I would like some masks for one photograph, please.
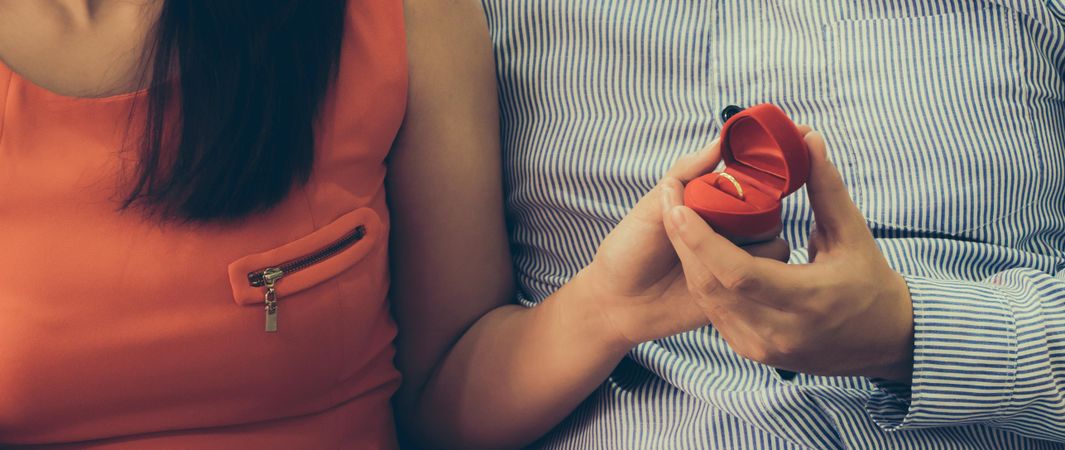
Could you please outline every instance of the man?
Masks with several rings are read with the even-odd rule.
[[[484,0],[496,51],[502,100],[504,161],[512,245],[524,303],[535,306],[591,261],[600,242],[641,196],[652,189],[674,159],[703,145],[721,131],[719,112],[727,105],[771,102],[825,135],[829,154],[885,260],[905,279],[913,309],[912,384],[860,377],[782,376],[767,366],[741,357],[715,327],[640,344],[582,406],[538,444],[545,448],[1063,448],[1065,441],[1065,346],[1065,147],[1065,8],[1061,1],[704,1]],[[802,190],[784,201],[783,237],[793,245],[792,263],[805,263],[814,214]],[[707,262],[720,247],[699,256]]]

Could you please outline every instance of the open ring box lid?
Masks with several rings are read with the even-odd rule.
[[[808,179],[810,167],[809,152],[804,139],[797,127],[778,106],[766,103],[751,107],[736,114],[727,120],[721,132],[721,156],[725,166],[724,171],[706,174],[688,183],[684,193],[684,203],[707,221],[717,232],[737,240],[756,240],[772,238],[771,234],[780,227],[781,200],[801,187]],[[719,175],[723,172],[731,176],[743,190],[742,200],[732,180]]]

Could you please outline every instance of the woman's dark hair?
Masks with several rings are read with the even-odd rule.
[[[166,0],[146,49],[145,76],[153,87],[148,91],[139,162],[132,187],[121,209],[140,204],[153,216],[186,222],[226,221],[269,209],[286,197],[293,187],[308,181],[314,158],[316,119],[335,76],[340,56],[346,0]]]

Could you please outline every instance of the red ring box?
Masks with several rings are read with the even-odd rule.
[[[726,166],[722,171],[706,174],[688,183],[684,191],[684,204],[695,211],[719,233],[735,241],[757,241],[772,238],[781,224],[781,200],[804,185],[808,178],[810,168],[809,151],[802,135],[797,127],[778,106],[766,103],[748,108],[729,118],[721,132],[721,156]],[[722,172],[732,176],[744,193],[740,199],[733,181],[721,176]]]

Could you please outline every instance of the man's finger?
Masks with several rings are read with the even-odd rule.
[[[720,162],[720,139],[716,139],[699,151],[679,158],[667,172],[666,177],[676,178],[684,184],[702,175],[714,170]]]
[[[691,209],[681,206],[675,206],[669,212],[666,218],[666,231],[679,256],[685,248],[690,251],[713,278],[719,281],[722,287],[730,291],[734,291],[761,303],[775,307],[786,304],[789,299],[808,291],[809,282],[802,277],[797,269],[779,261],[752,256],[713,230]]]
[[[689,288],[700,299],[699,304],[713,324],[720,329],[744,329],[748,335],[751,330],[784,324],[788,315],[775,305],[768,305],[746,297],[741,293],[732,291],[724,287],[696,253],[681,242],[677,236],[675,227],[667,226],[667,233],[671,236]]]
[[[827,158],[826,144],[822,135],[818,132],[811,132],[804,137],[810,151],[811,171],[806,187],[818,227],[833,241],[838,241],[844,238],[848,231],[859,230],[867,233],[867,226],[863,217],[851,198],[839,172]]]
[[[720,151],[719,140],[715,140],[699,151],[682,156],[674,163],[660,182],[654,189],[646,194],[640,199],[627,217],[622,221],[622,225],[630,225],[625,222],[631,218],[646,222],[641,226],[645,228],[647,223],[652,223],[657,226],[661,221],[660,209],[661,197],[665,184],[679,185],[679,188],[672,186],[682,192],[684,183],[712,171],[720,162]]]
[[[789,243],[783,239],[777,238],[772,240],[757,243],[742,245],[742,249],[753,256],[785,262],[789,260],[791,251]]]

